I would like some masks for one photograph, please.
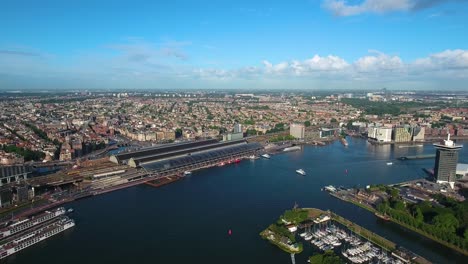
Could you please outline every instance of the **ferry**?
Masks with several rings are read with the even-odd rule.
[[[300,169],[296,170],[296,172],[297,173],[304,176],[306,175],[306,173],[303,169]]]
[[[48,238],[52,236],[62,232],[76,225],[73,220],[66,217],[61,217],[61,218],[53,222],[22,236],[11,241],[1,246],[0,247],[0,260],[22,250],[23,249],[35,244]]]
[[[40,224],[57,217],[65,214],[65,212],[66,212],[64,207],[60,207],[52,211],[46,211],[43,213],[34,217],[32,217],[28,219],[24,219],[14,223],[0,230],[0,239],[1,239],[30,228],[36,225]]]
[[[263,158],[269,159],[272,157],[268,154],[266,153],[260,156],[264,157]]]

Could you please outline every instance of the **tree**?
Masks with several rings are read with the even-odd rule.
[[[175,136],[176,138],[180,138],[182,135],[182,129],[181,128],[177,128],[175,131]]]
[[[420,208],[418,206],[415,211],[415,218],[418,223],[422,223],[424,221],[424,217],[422,212]]]
[[[304,124],[306,127],[310,127],[311,126],[311,122],[309,121],[305,121]]]
[[[451,233],[455,233],[455,232],[459,225],[458,221],[453,214],[449,213],[445,213],[435,216],[433,219],[433,223],[436,227],[444,229],[451,232]]]

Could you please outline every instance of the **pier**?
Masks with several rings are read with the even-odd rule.
[[[434,154],[429,154],[425,155],[420,155],[408,156],[404,156],[397,158],[400,160],[407,160],[422,159],[426,159],[435,158],[436,155]]]

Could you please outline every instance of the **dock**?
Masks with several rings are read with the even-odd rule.
[[[429,154],[425,155],[421,155],[407,156],[403,156],[398,158],[398,160],[409,160],[422,159],[426,159],[435,158],[436,155],[434,154]]]

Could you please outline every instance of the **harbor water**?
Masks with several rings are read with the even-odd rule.
[[[313,207],[332,211],[436,263],[468,263],[467,257],[392,223],[382,221],[363,209],[332,197],[320,189],[326,185],[353,187],[363,187],[370,184],[390,184],[425,177],[424,168],[433,168],[434,159],[427,159],[400,161],[396,157],[414,155],[431,154],[436,151],[429,143],[421,147],[400,147],[388,145],[372,145],[363,139],[351,138],[347,148],[338,141],[326,146],[306,146],[300,151],[274,155],[269,159],[245,160],[239,163],[197,171],[180,181],[157,188],[146,185],[137,186],[86,199],[76,201],[66,206],[75,208],[72,217],[76,223],[75,227],[6,259],[5,263],[81,263],[214,263],[291,263],[291,257],[259,236],[260,232],[296,203],[301,207]],[[303,253],[296,255],[296,263],[306,263],[307,258],[316,249],[307,246]],[[460,162],[468,163],[468,145],[460,152]],[[299,175],[294,171],[301,168],[306,172],[306,176]]]

